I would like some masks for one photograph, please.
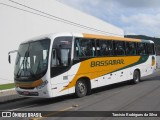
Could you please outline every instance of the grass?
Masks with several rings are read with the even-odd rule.
[[[9,83],[11,84],[6,84],[0,85],[0,90],[4,90],[14,88],[15,86],[15,84],[13,83]]]

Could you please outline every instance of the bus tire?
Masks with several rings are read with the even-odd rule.
[[[140,74],[139,70],[135,70],[133,74],[133,78],[132,82],[133,80],[133,84],[136,84],[140,82]]]
[[[77,81],[75,88],[75,95],[80,98],[81,97],[82,97],[86,96],[87,92],[87,85],[85,81],[81,79]]]

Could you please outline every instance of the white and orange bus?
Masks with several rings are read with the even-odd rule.
[[[17,93],[22,96],[35,97],[42,97],[47,98],[59,96],[69,94],[75,93],[78,97],[82,97],[88,94],[90,94],[92,89],[99,87],[124,81],[131,80],[135,83],[139,83],[140,78],[151,74],[155,71],[156,67],[156,57],[155,53],[154,42],[150,40],[144,40],[127,38],[108,36],[95,35],[91,34],[79,33],[61,33],[59,34],[52,34],[41,37],[35,38],[25,42],[21,43],[17,52],[17,56],[15,64],[14,77],[15,84]],[[10,53],[9,55],[9,62],[10,60]]]

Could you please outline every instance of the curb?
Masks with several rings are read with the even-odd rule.
[[[15,88],[11,88],[13,89],[0,90],[0,97],[5,96],[7,96],[17,94],[15,90]]]
[[[23,97],[20,96],[16,93],[15,88],[11,88],[13,89],[1,90],[0,91],[0,103],[3,103],[15,100],[23,98]]]
[[[14,90],[16,89],[14,88],[10,89],[0,90],[0,93],[3,92]]]

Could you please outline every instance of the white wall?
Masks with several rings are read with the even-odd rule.
[[[157,56],[156,58],[157,64],[157,68],[160,68],[160,56]]]
[[[12,55],[12,65],[8,64],[8,52],[12,50],[18,49],[18,45],[23,41],[30,38],[44,34],[59,32],[79,32],[92,33],[110,35],[123,36],[124,34],[123,30],[103,21],[74,9],[70,7],[58,2],[55,0],[13,0],[15,1],[30,7],[44,12],[53,16],[50,16],[39,12],[14,3],[9,1],[10,0],[0,0],[1,4],[0,5],[0,42],[1,40],[0,49],[0,84],[11,82],[13,82],[13,76],[14,58]],[[68,24],[63,21],[55,21],[59,19],[52,17],[56,16],[76,23],[96,29],[101,31],[96,31],[92,29],[87,29],[79,27],[74,25]],[[41,15],[36,15],[32,13],[28,13],[33,12]],[[24,11],[18,9],[21,9],[26,10]],[[17,7],[15,8],[12,7]],[[50,17],[48,18],[45,17]],[[111,34],[108,33],[113,33]]]

